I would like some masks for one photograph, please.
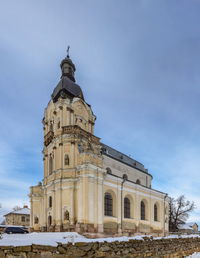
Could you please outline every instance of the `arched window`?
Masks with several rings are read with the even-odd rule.
[[[52,224],[52,216],[49,215],[48,218],[48,225],[51,226]]]
[[[66,153],[64,159],[64,164],[67,165],[69,165],[69,157]]]
[[[53,171],[53,159],[51,155],[49,158],[49,175],[51,175]]]
[[[106,171],[108,174],[112,174],[112,170],[108,167],[107,166]]]
[[[141,184],[140,180],[138,178],[136,181],[136,184]]]
[[[141,220],[145,220],[145,205],[144,201],[141,201]]]
[[[49,196],[49,208],[53,207],[52,206],[52,196]]]
[[[154,204],[154,221],[158,221],[158,209],[157,204]]]
[[[59,130],[60,126],[60,121],[58,121],[57,127]]]
[[[124,198],[124,218],[130,218],[131,216],[131,209],[130,211],[131,206],[129,198],[125,197],[127,198]]]
[[[123,174],[123,178],[124,180],[128,180],[128,178],[127,174]]]
[[[109,193],[105,193],[104,200],[104,212],[105,216],[113,216],[113,199],[111,194]]]

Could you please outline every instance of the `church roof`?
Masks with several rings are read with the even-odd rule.
[[[18,210],[14,210],[10,212],[9,213],[4,215],[5,216],[9,215],[10,214],[15,214],[26,215],[30,215],[30,209],[28,208],[22,208]]]
[[[61,97],[67,94],[68,95],[70,95],[72,97],[79,97],[83,99],[83,94],[81,89],[79,85],[78,85],[67,77],[68,76],[62,76],[62,77],[58,84],[55,88],[52,94],[52,99],[55,103],[60,96],[62,96]]]
[[[150,175],[151,176],[148,172],[147,168],[146,170],[143,164],[122,153],[111,147],[102,143],[101,142],[102,148],[102,154],[114,159],[125,164],[141,171]]]

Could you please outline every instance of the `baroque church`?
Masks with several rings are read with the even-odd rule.
[[[75,231],[80,233],[123,234],[129,235],[139,233],[147,233],[162,235],[168,232],[168,199],[167,194],[151,188],[152,180],[152,176],[144,166],[144,165],[115,149],[102,143],[101,139],[94,135],[94,129],[96,117],[93,112],[91,106],[85,101],[83,92],[80,86],[76,84],[75,75],[76,68],[69,56],[62,60],[60,65],[62,74],[59,82],[53,91],[51,98],[44,112],[44,117],[42,121],[44,132],[44,145],[43,150],[44,172],[43,180],[37,185],[30,188],[31,217],[30,218],[32,231]]]

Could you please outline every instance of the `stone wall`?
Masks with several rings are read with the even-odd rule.
[[[24,258],[34,258],[47,257],[45,258],[53,257],[57,258],[61,257],[70,258],[86,257],[90,258],[103,257],[127,258],[132,257],[139,258],[143,257],[160,258],[175,258],[184,257],[191,254],[195,252],[200,252],[200,238],[188,238],[168,239],[164,239],[154,240],[150,238],[145,237],[144,240],[130,240],[126,242],[120,242],[116,241],[111,243],[105,242],[100,243],[98,242],[83,243],[85,242],[75,243],[73,246],[71,243],[67,244],[60,244],[59,242],[57,247],[48,246],[40,245],[22,246],[18,247],[8,246],[0,246],[0,258],[13,258],[17,257]]]

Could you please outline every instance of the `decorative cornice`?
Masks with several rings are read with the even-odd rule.
[[[69,125],[71,126],[66,126],[62,127],[62,134],[72,134],[84,137],[91,141],[92,142],[96,144],[100,144],[100,138],[95,136],[92,134],[82,129],[80,126],[76,125]]]

